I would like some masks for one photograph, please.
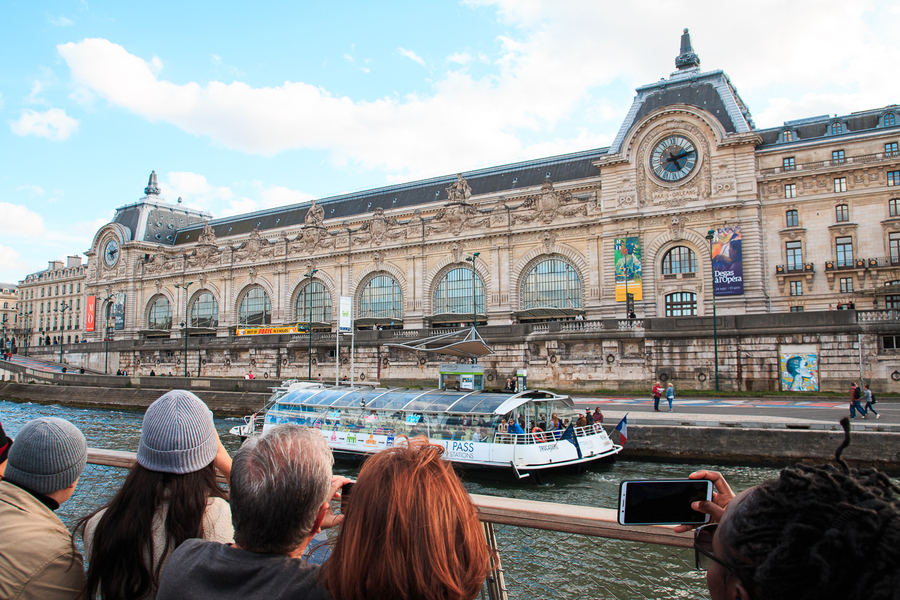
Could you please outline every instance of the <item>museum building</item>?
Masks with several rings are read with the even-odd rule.
[[[86,309],[94,314],[83,335],[89,340],[218,337],[303,330],[335,332],[340,297],[350,297],[356,329],[411,330],[458,327],[475,321],[478,327],[629,318],[639,327],[644,319],[739,315],[900,307],[900,118],[898,105],[841,116],[822,116],[789,121],[777,128],[759,129],[725,72],[703,70],[685,29],[673,74],[639,89],[611,146],[316,200],[312,202],[219,219],[162,199],[154,172],[141,200],[118,208],[113,221],[98,231],[89,250],[84,282]]]

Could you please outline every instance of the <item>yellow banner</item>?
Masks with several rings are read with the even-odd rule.
[[[266,327],[242,328],[237,328],[236,333],[239,336],[262,335],[306,333],[306,326],[290,325],[286,326]]]

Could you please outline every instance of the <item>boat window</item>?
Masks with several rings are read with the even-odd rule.
[[[339,399],[332,404],[333,407],[368,407],[373,400],[385,394],[386,390],[382,388],[380,389],[376,389],[365,391],[356,390]]]
[[[323,391],[322,389],[313,388],[311,389],[303,389],[295,390],[286,394],[283,398],[279,399],[278,402],[283,403],[291,403],[300,404],[308,402],[310,398]]]
[[[376,409],[401,409],[417,397],[426,392],[420,390],[406,392],[387,394],[375,400],[371,404],[367,404],[367,408]]]
[[[340,389],[336,390],[327,390],[311,398],[306,404],[321,406],[329,406],[336,400],[350,393],[352,393],[345,389]]]
[[[409,404],[405,410],[422,411],[443,412],[461,398],[461,393],[456,393],[437,392],[435,393],[427,393]]]
[[[491,413],[504,402],[514,395],[511,394],[484,393],[480,394],[473,394],[462,399],[451,408],[451,412],[456,413],[467,413],[472,412]]]

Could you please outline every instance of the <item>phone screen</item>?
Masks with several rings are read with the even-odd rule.
[[[344,514],[347,512],[347,507],[350,501],[352,490],[355,483],[345,483],[341,488],[341,496],[340,505],[341,513]]]
[[[619,514],[618,522],[623,525],[680,524],[702,524],[708,522],[710,516],[691,509],[691,502],[712,499],[712,482],[708,480],[636,480],[621,482],[620,487]]]

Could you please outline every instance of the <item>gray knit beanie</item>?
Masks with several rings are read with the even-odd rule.
[[[42,417],[30,421],[21,428],[10,451],[4,478],[35,492],[46,494],[67,488],[78,479],[85,467],[87,459],[87,445],[83,434],[76,426],[64,419],[53,417]]]
[[[217,455],[218,445],[212,414],[204,402],[192,393],[182,390],[172,390],[153,402],[145,413],[136,461],[145,468],[154,471],[181,474],[192,473],[209,465]]]

